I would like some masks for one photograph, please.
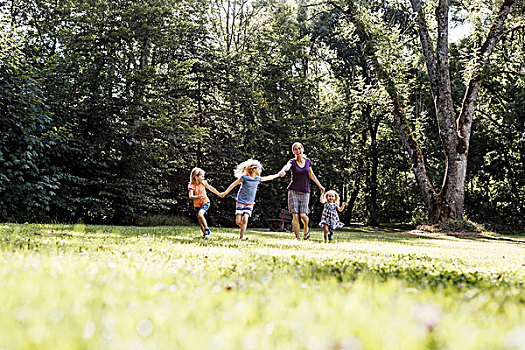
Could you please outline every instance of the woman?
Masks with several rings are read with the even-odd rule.
[[[299,217],[303,223],[304,227],[304,240],[310,239],[310,234],[308,226],[309,220],[308,215],[309,211],[310,185],[311,178],[319,188],[323,194],[325,190],[313,172],[310,160],[304,154],[304,148],[301,143],[297,142],[292,145],[292,151],[295,156],[295,158],[289,160],[279,173],[281,177],[285,176],[286,171],[291,170],[291,181],[288,187],[288,208],[292,215],[292,226],[297,239],[300,239],[299,235],[300,225]]]

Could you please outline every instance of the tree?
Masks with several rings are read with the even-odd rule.
[[[336,2],[330,1],[330,5],[340,10],[356,28],[356,32],[362,44],[372,70],[383,84],[391,100],[394,119],[403,144],[409,156],[410,162],[424,202],[428,210],[430,223],[438,223],[449,219],[462,220],[464,213],[465,183],[467,168],[467,160],[471,132],[478,96],[491,55],[502,35],[504,23],[509,13],[516,4],[518,0],[504,0],[494,13],[491,27],[483,42],[478,42],[472,53],[473,65],[467,80],[463,102],[457,113],[457,119],[452,97],[449,58],[448,32],[450,4],[450,0],[439,0],[435,9],[435,16],[437,28],[436,43],[432,40],[426,15],[428,8],[423,5],[420,0],[411,0],[412,9],[415,13],[422,54],[426,64],[428,78],[434,102],[434,109],[445,156],[446,168],[441,189],[437,192],[428,175],[422,150],[411,129],[407,110],[404,105],[403,96],[384,57],[379,57],[381,49],[378,45],[378,36],[371,31],[371,25],[366,21],[362,7],[356,2],[346,1],[346,9]]]
[[[26,61],[21,50],[23,36],[3,21],[0,21],[0,128],[2,132],[0,138],[0,220],[18,221],[27,220],[41,220],[48,212],[57,188],[58,181],[54,168],[50,163],[47,151],[53,146],[53,141],[49,137],[49,130],[51,118],[39,78],[39,72]]]
[[[206,37],[202,34],[204,26],[200,21],[207,9],[199,2],[170,0],[143,2],[121,0],[109,2],[51,1],[24,2],[13,0],[11,5],[13,21],[30,38],[22,48],[26,58],[40,73],[41,86],[50,114],[48,128],[55,144],[49,151],[50,161],[59,177],[56,195],[50,205],[49,218],[64,221],[131,223],[143,214],[164,211],[176,200],[170,190],[172,175],[183,171],[186,183],[189,160],[181,150],[189,147],[195,136],[188,133],[193,115],[189,90],[190,72],[195,60],[193,53]]]
[[[515,9],[511,27],[505,31],[501,40],[501,48],[491,56],[491,64],[481,91],[477,111],[480,120],[473,125],[465,199],[468,217],[476,221],[499,226],[498,230],[502,224],[520,229],[524,226],[525,208],[525,72],[524,40],[525,34],[525,5],[522,1]],[[471,50],[476,41],[465,39],[456,43],[450,53],[455,56],[463,71],[468,62],[465,53]],[[483,19],[478,12],[472,12],[474,25]]]

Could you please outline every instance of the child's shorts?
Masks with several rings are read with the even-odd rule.
[[[194,207],[195,215],[199,216],[198,215],[198,214],[201,209],[205,211],[207,211],[210,207],[210,202],[208,202],[199,207]]]
[[[254,205],[255,204],[246,204],[238,202],[236,202],[236,210],[235,214],[237,215],[241,215],[248,214],[249,217],[250,215],[251,217]]]

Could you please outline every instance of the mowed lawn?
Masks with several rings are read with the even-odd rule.
[[[296,241],[293,234],[257,229],[248,229],[248,240],[239,241],[236,229],[213,229],[211,239],[203,240],[197,227],[133,227],[70,225],[24,225],[0,224],[0,349],[461,349],[525,349],[525,239],[518,236],[508,239],[461,238],[399,229],[343,229],[336,231],[335,243],[323,243],[320,230],[314,230],[310,241]]]

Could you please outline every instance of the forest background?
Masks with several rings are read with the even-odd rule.
[[[398,0],[337,2],[218,0],[87,1],[83,0],[2,0],[0,4],[0,221],[25,222],[74,222],[114,224],[183,224],[195,219],[187,188],[190,169],[197,165],[205,170],[209,183],[221,191],[233,181],[233,166],[249,158],[259,159],[265,167],[263,174],[277,173],[291,156],[291,143],[301,141],[324,187],[337,190],[350,206],[340,215],[345,223],[360,221],[374,225],[386,222],[426,223],[428,214],[393,119],[391,101],[382,84],[373,75],[355,27],[342,10],[350,4],[378,48],[374,54],[397,85],[412,132],[424,155],[429,179],[438,188],[444,176],[446,165],[414,14],[409,1]],[[484,76],[473,122],[465,184],[465,218],[499,229],[522,230],[525,222],[525,6],[521,1],[511,11]],[[478,43],[483,40],[502,1],[451,1],[450,26],[470,27],[469,35],[449,43],[452,100],[460,107]],[[285,206],[288,177],[261,184],[251,225],[263,226]],[[210,194],[212,203],[209,218],[211,225],[234,226],[233,195],[223,199]],[[436,24],[432,20],[436,2],[428,1],[423,4],[434,40]],[[317,222],[322,211],[317,189],[311,199],[312,219]]]

